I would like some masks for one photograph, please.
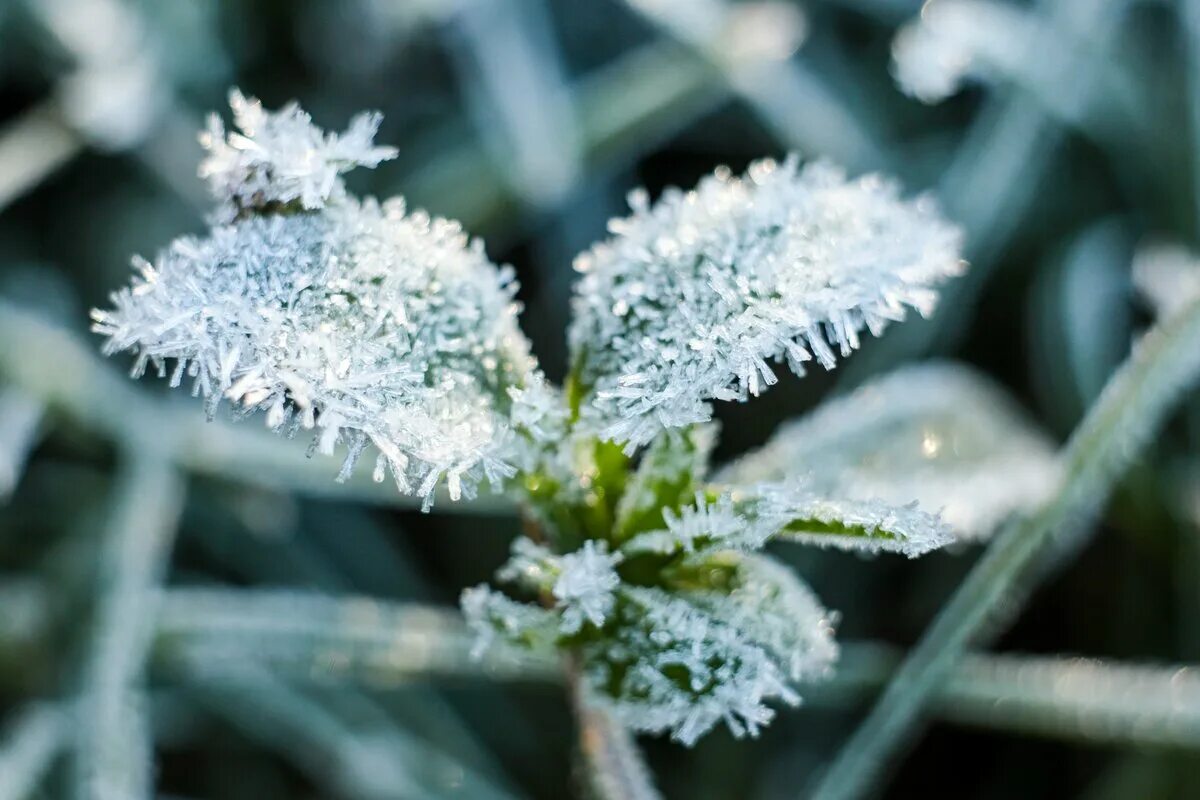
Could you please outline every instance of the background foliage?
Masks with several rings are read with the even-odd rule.
[[[195,474],[183,482],[150,464],[157,500],[134,493],[125,512],[142,519],[176,492],[184,496],[169,586],[248,586],[422,601],[452,609],[461,588],[489,578],[520,524],[500,506],[467,514],[421,515],[384,490],[366,498],[325,484],[337,465],[254,460],[257,424],[244,425],[245,443],[188,414],[141,414],[113,390],[122,365],[81,360],[88,310],[128,276],[128,258],[205,227],[195,131],[233,84],[275,106],[296,97],[319,123],[338,128],[359,108],[384,112],[379,141],[399,147],[399,158],[348,179],[356,192],[407,196],[410,205],[462,220],[498,261],[514,264],[522,285],[523,323],[548,374],[562,379],[572,255],[599,238],[631,187],[689,186],[719,162],[741,170],[752,158],[795,150],[897,175],[911,189],[931,188],[967,233],[971,275],[949,290],[933,323],[907,322],[832,373],[794,379],[748,406],[721,405],[721,460],[763,442],[779,423],[901,361],[948,354],[978,366],[1015,392],[1034,419],[1065,440],[1149,318],[1130,288],[1130,260],[1137,244],[1158,238],[1193,244],[1199,233],[1196,75],[1184,3],[1061,0],[1036,4],[1049,44],[1018,74],[999,74],[934,107],[901,95],[888,71],[892,35],[920,9],[905,0],[843,0],[797,5],[809,34],[796,54],[785,32],[796,19],[779,4],[747,36],[773,58],[743,69],[719,43],[687,35],[685,2],[664,22],[615,0],[226,3],[8,0],[0,15],[0,283],[9,311],[0,317],[0,367],[6,384],[75,398],[50,408],[0,519],[0,717],[15,720],[33,698],[54,701],[78,684],[104,581],[102,552],[114,501],[133,478],[115,469],[114,431],[193,437]],[[568,700],[554,684],[482,680],[459,669],[432,680],[385,667],[365,680],[338,670],[339,652],[292,654],[313,669],[235,679],[170,660],[169,642],[156,641],[152,697],[160,795],[188,797],[562,796],[569,785],[574,733]],[[1193,400],[1121,482],[1088,546],[1060,563],[993,649],[1164,663],[1200,662],[1200,408]],[[758,742],[713,733],[693,750],[650,740],[645,749],[667,797],[794,797],[853,729],[898,651],[914,642],[978,555],[972,549],[905,561],[789,548],[781,553],[843,617],[839,639],[885,645],[849,647],[843,676],[799,711],[785,711]],[[1027,718],[946,702],[889,785],[886,796],[1185,797],[1200,793],[1200,723],[1165,738],[1160,716],[1117,744],[1071,717]],[[1023,698],[1038,675],[1031,665],[999,677],[979,663],[962,684]],[[163,613],[181,627],[221,615],[221,595],[173,595]],[[424,652],[439,625],[427,619],[404,652]],[[313,620],[316,612],[281,597],[278,617]],[[40,791],[60,797],[70,781],[59,764]],[[4,394],[0,442],[21,410]],[[23,165],[48,167],[38,180],[20,180]],[[1095,689],[1120,698],[1127,683]],[[138,397],[165,391],[147,380]]]

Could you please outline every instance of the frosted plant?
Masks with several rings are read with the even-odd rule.
[[[965,79],[983,74],[998,65],[1017,69],[1038,34],[1037,24],[1028,14],[1016,7],[988,0],[931,0],[923,6],[919,17],[899,30],[892,45],[893,73],[901,89],[907,94],[925,103],[937,103],[956,93]]]
[[[150,367],[206,397],[210,416],[226,398],[244,414],[262,411],[270,427],[288,434],[311,429],[316,452],[346,448],[342,479],[369,446],[376,452],[376,479],[390,472],[401,490],[430,501],[441,484],[455,500],[486,483],[520,500],[531,522],[498,575],[514,596],[481,585],[463,592],[462,606],[481,653],[497,643],[564,655],[580,697],[635,732],[665,733],[689,745],[720,722],[737,735],[754,735],[773,718],[775,704],[796,704],[801,684],[829,675],[837,658],[833,615],[793,573],[760,551],[772,541],[916,556],[953,542],[956,524],[973,530],[1032,500],[1033,488],[990,486],[986,504],[965,522],[962,487],[937,471],[917,474],[909,457],[912,431],[930,425],[947,448],[965,447],[971,472],[953,464],[977,492],[991,469],[1036,465],[1042,478],[1052,472],[1036,434],[1020,437],[991,390],[928,367],[926,394],[899,391],[887,381],[817,413],[765,449],[709,478],[708,465],[717,433],[711,401],[748,399],[776,381],[772,361],[802,373],[810,360],[828,368],[911,309],[931,314],[940,283],[961,271],[958,229],[943,219],[928,198],[903,199],[897,186],[879,175],[850,179],[830,164],[760,161],[740,178],[721,168],[689,192],[669,191],[655,204],[634,192],[632,216],[609,224],[613,237],[579,257],[570,377],[562,389],[543,378],[516,323],[515,281],[454,223],[407,210],[401,198],[380,202],[349,196],[340,176],[355,166],[374,166],[395,152],[373,144],[379,116],[359,115],[344,134],[326,134],[294,103],[274,113],[234,92],[235,133],[214,120],[202,140],[209,153],[201,168],[219,204],[207,235],[177,240],[152,263],[138,260],[134,282],[93,318],[108,352],[134,351],[134,376]]]
[[[895,184],[872,174],[853,181],[827,162],[801,165],[794,157],[780,164],[768,160],[755,163],[743,178],[721,169],[689,192],[670,191],[653,207],[641,191],[631,194],[632,216],[609,223],[614,237],[576,259],[576,268],[583,273],[576,295],[570,339],[574,355],[573,377],[591,394],[582,421],[603,437],[626,443],[629,453],[663,430],[704,421],[712,416],[707,400],[743,400],[777,381],[769,362],[783,360],[800,375],[813,357],[827,369],[858,346],[861,330],[880,334],[889,322],[902,319],[908,308],[931,314],[937,284],[961,271],[958,230],[941,219],[929,198],[901,201]]]
[[[1189,303],[1200,296],[1200,260],[1183,246],[1166,244],[1155,244],[1141,248],[1135,257],[1133,265],[1133,281],[1136,288],[1160,316],[1170,316],[1187,307]]]

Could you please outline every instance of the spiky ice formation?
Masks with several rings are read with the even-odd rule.
[[[349,447],[343,478],[369,444],[378,449],[376,479],[390,470],[401,490],[430,500],[436,484],[444,477],[452,497],[473,493],[481,479],[497,482],[512,472],[508,452],[514,441],[537,437],[537,431],[513,435],[512,413],[524,420],[545,392],[516,321],[512,271],[497,268],[455,222],[407,211],[401,199],[381,204],[345,197],[337,175],[345,164],[373,162],[381,153],[369,144],[373,121],[357,122],[343,139],[322,134],[295,105],[272,114],[235,95],[246,133],[216,148],[224,167],[207,162],[224,199],[243,212],[233,223],[215,226],[207,236],[177,240],[151,264],[141,259],[132,286],[112,295],[113,309],[94,312],[95,330],[107,337],[105,352],[136,351],[135,376],[152,364],[176,386],[190,376],[196,392],[207,397],[210,414],[224,397],[249,410],[264,410],[269,427],[278,430],[316,429],[316,449],[330,454],[341,441]],[[294,200],[309,211],[286,206]]]
[[[930,197],[902,201],[896,184],[873,174],[849,181],[839,169],[822,161],[803,165],[791,157],[781,164],[768,160],[755,163],[742,178],[722,168],[688,192],[670,190],[652,206],[643,192],[631,195],[632,216],[609,223],[613,237],[577,258],[576,266],[583,274],[574,299],[575,319],[570,330],[575,379],[584,401],[582,419],[602,436],[626,443],[631,451],[664,430],[710,419],[710,400],[744,400],[777,380],[768,362],[784,360],[799,374],[813,357],[827,368],[856,348],[863,329],[878,335],[889,322],[902,319],[909,307],[927,315],[934,308],[937,284],[962,271],[959,230],[940,217]]]
[[[463,592],[462,606],[482,650],[497,640],[533,649],[572,648],[578,654],[591,699],[609,709],[623,725],[640,732],[665,733],[688,745],[723,720],[735,735],[754,734],[774,716],[768,702],[796,703],[799,698],[791,683],[826,677],[838,655],[832,632],[834,618],[788,570],[763,556],[725,551],[682,556],[662,574],[658,587],[622,580],[616,568],[624,559],[589,541],[577,552],[558,556],[542,547],[519,539],[512,558],[498,577],[553,601],[549,608],[516,602],[482,585]],[[720,585],[706,586],[696,575],[719,576]]]
[[[222,221],[230,221],[244,211],[296,204],[304,210],[317,210],[346,194],[341,174],[360,166],[372,168],[396,155],[395,148],[374,145],[373,139],[382,118],[378,112],[361,113],[353,118],[343,134],[328,133],[312,124],[310,116],[294,102],[275,112],[265,110],[257,99],[244,97],[237,89],[231,91],[229,100],[237,130],[227,133],[219,114],[210,115],[207,128],[199,138],[208,154],[199,167],[200,176],[208,181],[211,191],[220,203],[216,216]]]

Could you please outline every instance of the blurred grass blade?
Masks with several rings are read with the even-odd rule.
[[[48,704],[37,704],[25,708],[6,730],[4,739],[0,746],[0,800],[22,800],[32,796],[39,782],[64,744],[67,733],[67,719],[59,707]]]
[[[360,695],[352,706],[354,720],[296,688],[250,660],[227,669],[212,669],[209,664],[193,663],[187,678],[209,707],[248,736],[269,747],[318,784],[337,795],[362,800],[405,800],[416,797],[440,797],[461,791],[466,796],[490,800],[513,797],[414,735],[395,727],[384,713]]]
[[[177,589],[166,593],[160,618],[158,649],[168,668],[182,658],[212,666],[237,664],[250,659],[279,671],[296,675],[355,680],[371,685],[391,686],[413,681],[447,678],[544,681],[558,679],[558,664],[527,652],[496,647],[477,660],[470,655],[474,638],[457,610],[360,598],[334,598],[306,592],[205,589]]]
[[[79,152],[83,145],[82,140],[64,123],[54,104],[50,103],[31,110],[0,131],[0,211],[35,187],[47,176]]]
[[[1017,610],[1034,582],[1046,568],[1048,559],[1078,545],[1115,482],[1135,458],[1186,389],[1200,377],[1200,300],[1151,329],[1135,347],[1133,354],[1115,374],[1068,444],[1064,459],[1066,475],[1056,496],[1034,515],[1010,524],[998,535],[908,657],[862,725],[843,748],[812,796],[826,800],[860,797],[881,778],[887,766],[913,738],[923,710],[970,643]]]
[[[931,709],[939,719],[986,729],[1038,735],[1061,740],[1140,746],[1167,746],[1194,749],[1200,746],[1200,668],[1194,665],[1147,665],[1078,657],[967,653],[940,688]],[[807,699],[816,706],[844,705],[882,687],[904,654],[892,647],[865,643],[846,643],[834,678],[811,689]]]
[[[105,530],[96,615],[90,652],[87,658],[78,710],[82,724],[77,726],[76,796],[80,798],[149,797],[153,792],[153,750],[142,683],[143,666],[153,635],[156,590],[165,575],[184,492],[184,484],[164,454],[148,446],[127,454],[118,474],[111,514]]]
[[[0,502],[7,500],[21,479],[29,453],[36,445],[45,409],[43,403],[20,389],[5,387],[0,389]]]

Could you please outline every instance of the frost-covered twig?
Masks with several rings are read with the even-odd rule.
[[[34,791],[67,739],[69,718],[58,705],[41,703],[25,708],[5,729],[5,738],[0,744],[0,800],[22,800],[33,795]]]
[[[157,650],[168,670],[182,658],[209,668],[232,667],[251,659],[280,672],[327,679],[350,679],[381,687],[437,678],[478,678],[537,681],[556,678],[562,670],[557,661],[516,649],[495,648],[479,659],[471,658],[474,637],[456,611],[366,598],[331,597],[310,592],[216,589],[174,589],[165,594],[159,619]]]
[[[1045,571],[1047,564],[1068,549],[1077,547],[1115,482],[1158,428],[1181,395],[1200,377],[1200,299],[1157,325],[1145,334],[1126,363],[1118,370],[1077,430],[1065,452],[1065,477],[1055,497],[1034,515],[1011,524],[1000,533],[906,659],[873,710],[822,779],[814,796],[827,800],[860,797],[884,772],[889,761],[908,743],[923,710],[967,647],[1017,611],[1034,581]]]
[[[82,149],[84,141],[63,122],[56,103],[51,102],[27,112],[0,131],[0,210],[37,185],[44,178]]]
[[[111,800],[148,796],[153,790],[152,768],[153,754],[142,686],[142,670],[154,633],[157,589],[165,574],[185,488],[181,478],[153,440],[144,440],[138,449],[125,453],[105,534],[91,649],[86,662],[78,710],[82,724],[77,726],[76,794],[80,799]]]

